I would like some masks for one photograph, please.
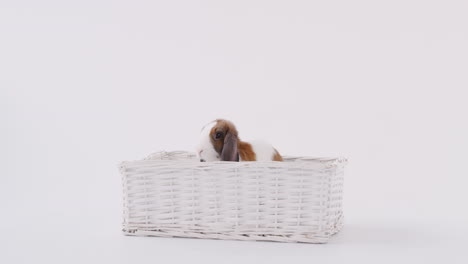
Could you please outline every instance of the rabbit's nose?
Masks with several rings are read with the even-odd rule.
[[[205,160],[204,159],[200,159],[200,162],[205,162]]]

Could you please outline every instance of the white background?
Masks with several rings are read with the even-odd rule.
[[[0,263],[201,263],[366,263],[468,263],[468,171],[467,167],[468,133],[467,103],[468,75],[468,5],[466,1],[192,1],[16,1],[2,0],[0,6]],[[117,168],[118,161],[139,159],[158,150],[193,150],[202,125],[218,117],[231,119],[237,125],[242,139],[257,138],[269,140],[283,155],[346,156],[350,161],[345,174],[345,229],[326,245],[126,237],[121,234],[121,183]]]

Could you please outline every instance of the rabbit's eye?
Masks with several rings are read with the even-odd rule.
[[[215,139],[220,139],[222,137],[222,133],[221,132],[217,132],[215,135]]]

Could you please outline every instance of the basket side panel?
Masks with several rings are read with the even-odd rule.
[[[328,220],[328,228],[331,235],[335,234],[340,231],[343,225],[343,198],[344,168],[344,164],[336,167],[330,171],[329,186],[329,198],[327,214]]]
[[[325,243],[332,233],[331,224],[338,215],[335,211],[341,210],[340,202],[335,209],[332,203],[333,186],[328,171],[313,166],[309,167],[301,163],[291,163],[286,166],[284,163],[192,163],[188,162],[176,163],[169,161],[152,161],[124,164],[121,168],[123,178],[124,200],[124,215],[123,232],[129,235],[160,236],[172,236],[248,240],[260,240],[292,242]]]

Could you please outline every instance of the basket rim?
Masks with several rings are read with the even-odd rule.
[[[282,164],[286,167],[292,164],[298,164],[305,165],[309,164],[322,165],[328,168],[333,167],[344,166],[348,163],[348,159],[342,156],[332,157],[323,157],[301,156],[283,156],[283,159],[287,162],[273,161],[244,161],[240,162],[222,161],[204,162],[202,163],[194,159],[197,155],[193,152],[185,151],[159,151],[152,153],[143,159],[135,160],[122,161],[117,165],[121,168],[127,165],[146,164],[179,164],[182,162],[185,164],[192,164],[206,167],[220,165],[226,165],[238,167],[248,166],[254,164],[261,166],[269,166],[267,165],[281,166]],[[173,159],[175,160],[156,158],[158,157],[179,157],[179,159]]]

